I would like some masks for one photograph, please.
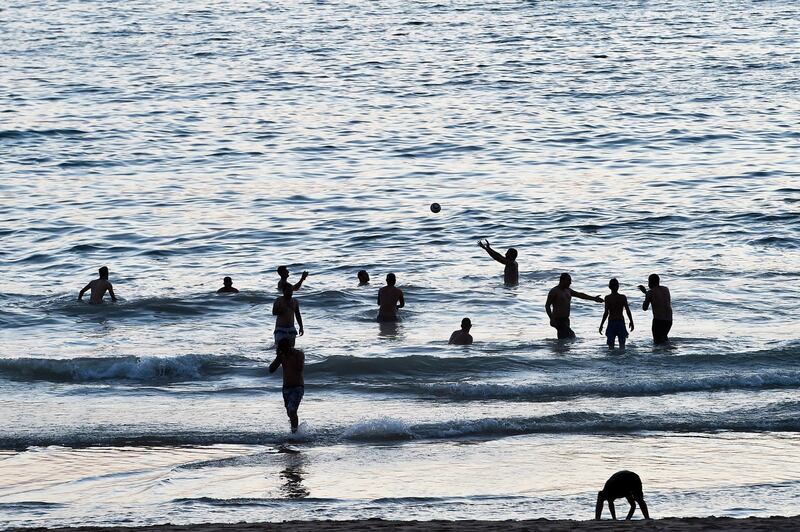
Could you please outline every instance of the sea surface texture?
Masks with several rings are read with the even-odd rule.
[[[795,1],[239,1],[17,1],[0,6],[0,465],[0,526],[367,518],[592,518],[596,493],[611,474],[624,468],[639,472],[652,516],[797,514],[800,487],[800,8]],[[278,375],[266,372],[274,353],[272,307],[281,264],[311,275],[297,295],[305,321],[306,389],[299,434],[290,435]],[[602,304],[573,300],[573,342],[557,342],[544,310],[545,298],[561,272],[571,272],[576,290],[602,296],[615,276],[630,300],[636,327],[625,352],[609,351],[599,331]],[[675,315],[670,347],[654,347],[638,286],[655,271],[672,292]],[[407,302],[398,327],[375,324],[377,290],[388,272],[395,272]],[[519,250],[520,285],[503,287],[503,269],[475,244],[480,239]],[[77,292],[107,264],[119,302],[97,305],[77,301]],[[446,345],[465,315],[474,323],[472,347]],[[239,295],[216,295],[224,276],[232,276]],[[372,283],[359,288],[355,272],[368,269]]]

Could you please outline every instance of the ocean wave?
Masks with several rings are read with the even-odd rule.
[[[192,354],[172,357],[134,357],[136,356],[60,359],[24,358],[0,359],[0,376],[14,381],[41,381],[83,383],[90,383],[112,381],[129,381],[139,383],[162,383],[206,379],[231,373],[235,369],[247,373],[264,373],[264,365],[254,366],[253,360],[245,357],[231,356],[197,355]]]
[[[395,443],[414,440],[492,439],[531,434],[632,434],[652,432],[677,433],[740,432],[800,432],[800,420],[796,414],[798,404],[772,405],[768,408],[713,413],[675,412],[668,415],[646,415],[576,411],[533,417],[505,417],[474,419],[458,419],[436,422],[414,424],[409,421],[387,417],[363,420],[346,426],[304,430],[302,435],[291,435],[282,430],[268,431],[160,431],[156,429],[149,431],[131,432],[129,427],[104,427],[98,430],[87,426],[79,432],[64,433],[16,434],[8,432],[0,436],[0,449],[22,449],[55,445],[75,448],[98,446],[129,446],[133,447],[232,444],[278,446],[288,443],[322,446],[353,442],[374,443],[378,442]]]

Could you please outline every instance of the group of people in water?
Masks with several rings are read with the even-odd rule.
[[[279,266],[276,270],[279,276],[277,287],[281,295],[274,300],[271,313],[276,317],[274,333],[276,355],[268,370],[272,373],[283,367],[283,380],[282,393],[292,433],[297,432],[299,425],[298,410],[304,395],[304,352],[294,347],[296,338],[305,334],[299,301],[293,297],[295,291],[300,290],[309,274],[305,270],[296,283],[289,282],[290,272],[286,266]],[[613,277],[609,282],[610,294],[604,297],[588,295],[571,288],[572,279],[569,273],[562,273],[558,284],[548,292],[545,307],[551,326],[555,328],[559,339],[570,339],[576,336],[570,325],[571,299],[575,298],[602,303],[605,307],[599,330],[602,335],[604,326],[608,321],[605,332],[608,348],[613,349],[616,341],[624,350],[629,329],[634,331],[634,323],[627,297],[619,292],[619,281]],[[638,503],[645,518],[649,517],[647,507],[643,499],[641,482],[636,473],[621,471],[610,478],[597,498],[596,519],[600,517],[606,501],[612,516],[616,519],[613,500],[624,497],[632,505],[627,518],[630,519]],[[651,306],[653,311],[652,332],[654,344],[666,343],[672,324],[671,296],[668,288],[660,284],[660,276],[652,273],[648,279],[648,288],[637,286],[645,295],[642,307],[646,312]],[[377,323],[400,322],[399,310],[406,306],[402,290],[396,286],[396,275],[390,272],[386,277],[386,285],[380,288],[377,295]],[[504,256],[492,248],[488,240],[482,240],[477,243],[494,260],[504,265],[504,281],[507,286],[515,286],[519,283],[518,251],[509,247]],[[84,294],[90,290],[90,304],[102,303],[106,291],[110,294],[112,301],[116,301],[107,266],[99,269],[99,278],[91,281],[80,292],[77,299],[82,300]],[[449,344],[468,345],[474,341],[470,332],[472,325],[470,318],[463,318],[460,329],[453,332],[449,339]],[[225,277],[218,293],[238,293],[230,277]],[[367,270],[360,270],[357,275],[360,286],[369,285],[370,279]],[[628,317],[627,326],[624,315]]]

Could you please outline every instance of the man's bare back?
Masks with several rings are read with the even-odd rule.
[[[552,319],[567,318],[570,316],[571,301],[572,295],[572,289],[556,286],[550,290],[547,301],[552,304]]]
[[[605,304],[608,311],[608,319],[613,321],[616,320],[624,320],[623,312],[628,304],[626,296],[618,293],[613,293],[605,296]]]
[[[646,298],[652,306],[653,318],[659,320],[672,320],[671,294],[666,286],[657,286],[649,289]]]
[[[380,318],[397,318],[397,310],[399,302],[403,300],[403,294],[401,290],[394,286],[384,286],[379,290],[378,297],[378,303],[379,307],[378,316]]]
[[[276,371],[279,366],[283,366],[283,387],[304,386],[304,355],[303,351],[291,348],[278,352],[275,360],[270,366],[270,373]]]
[[[78,300],[81,300],[85,292],[91,290],[89,304],[99,304],[103,302],[103,299],[106,292],[110,294],[112,301],[116,301],[116,297],[114,293],[112,284],[108,281],[108,268],[104,266],[99,269],[99,278],[91,281],[79,292]]]
[[[294,327],[295,323],[295,314],[299,307],[298,301],[293,297],[287,300],[286,296],[281,296],[274,301],[273,308],[273,315],[277,316],[276,323],[276,328],[290,327]]]

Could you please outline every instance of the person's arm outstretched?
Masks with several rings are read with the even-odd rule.
[[[299,327],[299,331],[298,335],[301,336],[304,334],[304,330],[302,318],[300,311],[299,304],[298,300],[294,300],[294,313],[298,323]]]
[[[301,275],[301,277],[298,282],[293,285],[293,290],[295,291],[299,290],[302,286],[303,282],[305,281],[308,276],[308,272],[307,271],[303,271]]]
[[[602,303],[604,302],[603,298],[599,296],[592,296],[570,289],[572,296],[581,299]]]
[[[643,285],[639,285],[638,287],[641,292],[645,294],[645,298],[642,307],[644,311],[647,311],[650,305],[651,299],[651,292],[646,289]]]
[[[634,323],[631,311],[628,304],[627,298],[625,296],[624,301],[624,308],[627,314],[629,321],[629,327],[630,331],[634,331]]]
[[[604,312],[599,329],[599,333],[603,335],[603,326],[605,322],[609,315],[609,312],[608,303],[606,300]]]
[[[92,282],[90,281],[84,288],[80,290],[78,297],[78,300],[82,300],[82,298],[84,294],[86,291],[90,290],[91,286],[92,286]]]
[[[275,372],[282,363],[282,356],[279,352],[278,354],[277,352],[275,360],[270,364],[269,368],[269,372],[270,374]]]
[[[507,265],[509,262],[505,257],[496,251],[492,249],[490,245],[488,240],[486,240],[485,244],[481,241],[478,242],[478,245],[488,253],[491,258],[502,264]]]

